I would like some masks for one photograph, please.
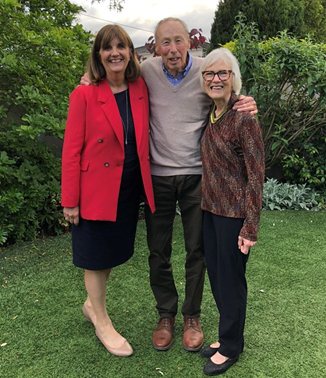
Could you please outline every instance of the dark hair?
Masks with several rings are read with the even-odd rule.
[[[125,73],[125,77],[128,82],[135,81],[140,75],[140,67],[138,59],[131,39],[127,33],[123,28],[118,25],[106,25],[100,29],[95,38],[92,48],[88,63],[88,69],[87,69],[89,77],[92,83],[97,83],[106,77],[106,72],[100,60],[99,52],[101,48],[106,48],[111,42],[115,37],[122,43],[126,46],[130,48],[131,55],[130,60],[126,69]]]

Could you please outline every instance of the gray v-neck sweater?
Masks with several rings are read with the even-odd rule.
[[[200,140],[204,129],[208,121],[208,117],[211,101],[203,91],[200,85],[199,72],[202,58],[193,57],[192,67],[186,76],[179,85],[173,86],[168,80],[163,72],[162,61],[160,57],[146,59],[141,65],[141,71],[149,90],[150,112],[150,143],[151,165],[152,174],[159,176],[187,175],[192,174],[202,174],[202,169],[200,151]]]

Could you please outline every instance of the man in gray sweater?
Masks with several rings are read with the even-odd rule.
[[[152,336],[152,343],[156,350],[168,350],[173,343],[175,319],[178,308],[178,294],[173,278],[171,262],[173,225],[177,204],[179,205],[183,227],[186,254],[185,263],[185,296],[181,311],[184,319],[183,332],[183,348],[188,351],[197,351],[201,349],[204,337],[199,321],[204,281],[205,267],[202,253],[201,232],[202,216],[200,204],[201,200],[201,177],[202,169],[200,155],[200,139],[207,122],[211,101],[201,89],[199,71],[202,59],[189,54],[190,43],[188,29],[182,20],[174,18],[167,18],[160,21],[155,29],[156,52],[159,57],[148,59],[141,64],[141,71],[149,90],[150,112],[150,142],[151,164],[156,210],[154,214],[146,210],[147,236],[149,250],[150,284],[156,300],[156,305],[159,315],[159,320]],[[248,96],[237,103],[238,110],[243,111],[257,112],[255,101]]]

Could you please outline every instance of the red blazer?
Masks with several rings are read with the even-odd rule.
[[[79,86],[71,93],[63,147],[62,162],[62,207],[80,207],[80,215],[83,219],[116,221],[117,207],[124,160],[124,142],[123,127],[118,107],[113,94],[106,80],[97,85]],[[147,201],[152,211],[155,210],[150,168],[149,151],[149,139],[148,98],[147,87],[141,77],[134,82],[129,84],[130,101],[135,129],[136,141],[139,160],[144,189]]]

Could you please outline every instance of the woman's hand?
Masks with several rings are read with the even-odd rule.
[[[71,208],[65,207],[63,209],[63,213],[65,220],[72,224],[77,225],[78,225],[79,221],[79,206]]]
[[[243,254],[247,255],[249,252],[250,248],[254,246],[256,243],[255,241],[251,241],[240,236],[238,238],[238,247]]]
[[[239,111],[244,112],[248,112],[252,115],[254,115],[258,113],[258,110],[257,105],[253,97],[240,95],[239,97],[239,101],[238,101],[234,104],[233,109]]]

